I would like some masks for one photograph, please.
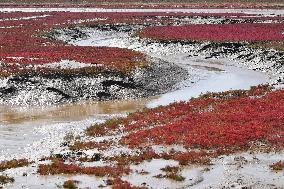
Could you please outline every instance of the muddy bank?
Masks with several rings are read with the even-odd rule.
[[[173,64],[157,59],[151,58],[149,60],[150,64],[141,68],[137,68],[126,74],[117,72],[106,71],[101,73],[91,74],[86,73],[74,74],[56,73],[39,74],[28,74],[16,76],[12,76],[2,79],[2,83],[0,87],[0,104],[21,105],[47,105],[74,102],[81,100],[96,100],[100,101],[105,100],[131,99],[152,96],[164,93],[171,90],[176,83],[187,78],[188,76],[187,72],[181,68]]]
[[[248,89],[252,86],[267,83],[277,86],[283,85],[284,71],[283,63],[284,59],[284,53],[273,49],[252,48],[250,43],[246,42],[223,42],[218,43],[214,42],[188,41],[158,41],[137,37],[137,32],[150,24],[143,24],[131,25],[120,23],[122,24],[102,24],[56,30],[52,33],[51,37],[55,40],[62,40],[73,45],[84,46],[101,46],[127,48],[142,52],[147,55],[170,62],[187,71],[190,77],[185,80],[181,80],[176,86],[175,91],[163,94],[157,99],[149,103],[147,107],[153,107],[161,105],[166,105],[171,102],[190,99],[206,92],[218,92],[235,89]],[[250,20],[242,20],[226,19],[220,18],[216,19],[204,17],[199,19],[195,18],[192,22],[199,23],[250,22]],[[180,23],[182,23],[184,18],[180,18]]]

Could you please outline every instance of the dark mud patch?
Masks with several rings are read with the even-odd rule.
[[[109,100],[132,99],[153,96],[161,94],[171,90],[175,84],[189,77],[187,71],[173,64],[157,59],[151,59],[151,64],[141,68],[137,68],[126,74],[109,71],[100,73],[88,74],[81,73],[79,74],[52,73],[37,75],[39,74],[27,74],[10,77],[6,79],[5,87],[0,88],[0,103],[5,105],[9,104],[16,105],[37,105],[56,104],[74,102],[81,100]]]
[[[55,36],[61,35],[62,33],[63,31],[64,33],[64,34],[68,36],[68,39],[66,39],[66,43],[67,42],[74,40],[80,39],[88,37],[88,35],[87,35],[78,28],[76,27],[67,27],[69,28],[65,28],[64,31],[57,29],[55,29],[49,32],[47,32],[42,36],[53,40],[56,40]]]
[[[215,67],[205,66],[197,65],[193,65],[191,66],[195,68],[202,69],[212,71],[221,72],[225,70],[223,70]]]

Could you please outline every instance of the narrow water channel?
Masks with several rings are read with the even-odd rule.
[[[170,45],[160,45],[156,43],[152,43],[148,45],[143,44],[140,40],[123,32],[111,32],[107,31],[103,32],[96,30],[89,31],[90,38],[85,39],[74,42],[71,44],[86,46],[103,46],[127,48],[142,52],[149,56],[161,59],[177,65],[189,71],[190,78],[186,81],[181,81],[180,86],[177,85],[177,90],[166,93],[148,103],[146,107],[155,107],[161,105],[166,105],[173,102],[187,100],[193,97],[196,97],[203,93],[210,92],[220,92],[228,90],[248,89],[252,86],[254,86],[268,82],[269,77],[265,73],[246,69],[238,66],[237,62],[232,61],[228,59],[223,59],[209,60],[204,57],[190,57],[187,51],[191,48],[190,46]]]

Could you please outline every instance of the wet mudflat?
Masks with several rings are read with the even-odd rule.
[[[100,123],[112,117],[126,116],[127,113],[142,109],[146,107],[155,107],[177,101],[186,100],[207,92],[220,92],[235,89],[248,89],[252,86],[268,83],[272,76],[266,73],[249,69],[243,65],[226,58],[208,59],[203,55],[192,57],[187,51],[191,46],[183,47],[178,44],[172,45],[149,44],[141,43],[124,32],[107,32],[94,29],[88,29],[89,37],[73,41],[70,43],[81,46],[103,46],[133,49],[144,53],[149,56],[169,62],[187,71],[189,77],[177,83],[173,89],[164,94],[142,99],[99,102],[79,102],[53,106],[35,107],[31,106],[25,107],[17,106],[13,107],[7,106],[0,106],[0,160],[28,158],[37,162],[31,166],[4,171],[8,174],[15,177],[16,182],[7,188],[37,188],[41,187],[56,188],[56,184],[62,184],[65,180],[70,178],[82,181],[80,188],[88,187],[95,188],[104,183],[107,178],[100,178],[85,175],[73,176],[40,176],[36,173],[39,159],[57,152],[64,148],[63,143],[67,134],[75,135],[83,132],[88,127],[96,122]],[[181,174],[188,179],[182,183],[169,180],[164,181],[158,178],[152,177],[161,174],[161,169],[167,165],[176,166],[178,162],[159,159],[154,160],[132,167],[133,173],[123,178],[136,185],[142,185],[145,181],[151,188],[168,187],[172,188],[183,187],[205,188],[210,187],[220,187],[226,183],[237,186],[245,186],[250,182],[258,181],[255,187],[267,187],[271,183],[278,183],[275,187],[283,186],[283,175],[269,172],[269,176],[267,180],[267,165],[284,158],[282,152],[275,154],[238,154],[217,158],[208,172],[207,167],[186,167]],[[238,12],[261,13],[257,10],[230,10],[230,12]],[[70,9],[70,11],[104,11],[106,10],[78,9]],[[148,175],[138,174],[148,167],[152,167]],[[260,12],[264,14],[275,13],[274,9]],[[201,10],[207,12],[222,12],[222,10],[213,10]],[[13,11],[16,9],[3,9],[3,11]],[[108,10],[127,12],[131,10]],[[23,173],[28,173],[28,177],[22,177]],[[22,11],[36,11],[31,8]],[[54,11],[51,9],[43,9],[42,11]],[[180,11],[198,11],[196,10],[176,10]],[[247,174],[253,176],[246,178]],[[169,10],[158,10],[162,12]],[[283,14],[281,9],[279,14]]]

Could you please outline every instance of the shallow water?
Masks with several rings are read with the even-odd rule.
[[[202,79],[195,83],[190,87],[185,88],[181,89],[162,95],[157,99],[153,100],[147,104],[147,107],[155,107],[161,105],[166,105],[173,102],[180,101],[184,101],[189,99],[193,97],[197,97],[201,94],[208,92],[220,92],[229,90],[248,89],[252,86],[254,86],[268,82],[268,76],[264,73],[246,69],[233,66],[226,60],[220,60],[216,62],[218,64],[208,64],[205,60],[201,63],[196,64],[193,60],[188,60],[188,65],[206,65],[206,68],[212,68],[223,70],[216,73],[212,73],[209,77]]]
[[[101,122],[115,116],[124,116],[128,113],[143,109],[152,98],[147,99],[120,101],[94,102],[83,102],[56,106],[38,107],[5,107],[1,106],[0,111],[0,160],[24,157],[34,159],[49,155],[50,151],[55,150],[59,147],[64,138],[67,133],[71,133],[76,136],[82,132],[87,127],[96,122]]]
[[[33,159],[49,154],[52,149],[56,149],[60,144],[65,135],[68,133],[80,134],[85,128],[91,125],[95,122],[100,122],[105,120],[114,116],[123,116],[127,113],[142,109],[146,107],[146,104],[153,98],[145,99],[118,101],[94,102],[81,102],[70,104],[65,104],[56,106],[34,107],[16,107],[0,106],[0,160],[23,157],[29,157]]]
[[[101,115],[122,114],[135,111],[144,108],[147,103],[156,97],[145,99],[130,100],[116,101],[91,101],[81,102],[52,106],[36,107],[38,106],[22,107],[16,106],[12,107],[8,106],[0,106],[0,125],[22,124],[26,122],[37,122],[41,121],[46,122],[51,122],[55,123],[69,121],[79,121],[94,115]]]
[[[75,122],[68,121],[59,123],[46,122],[42,121],[36,122],[37,121],[32,121],[20,124],[7,125],[7,124],[1,126],[0,130],[0,160],[12,159],[27,158],[34,160],[44,157],[49,155],[51,151],[58,149],[64,137],[67,133],[71,133],[79,134],[85,128],[90,125],[99,118],[88,118],[83,121],[79,121]]]

